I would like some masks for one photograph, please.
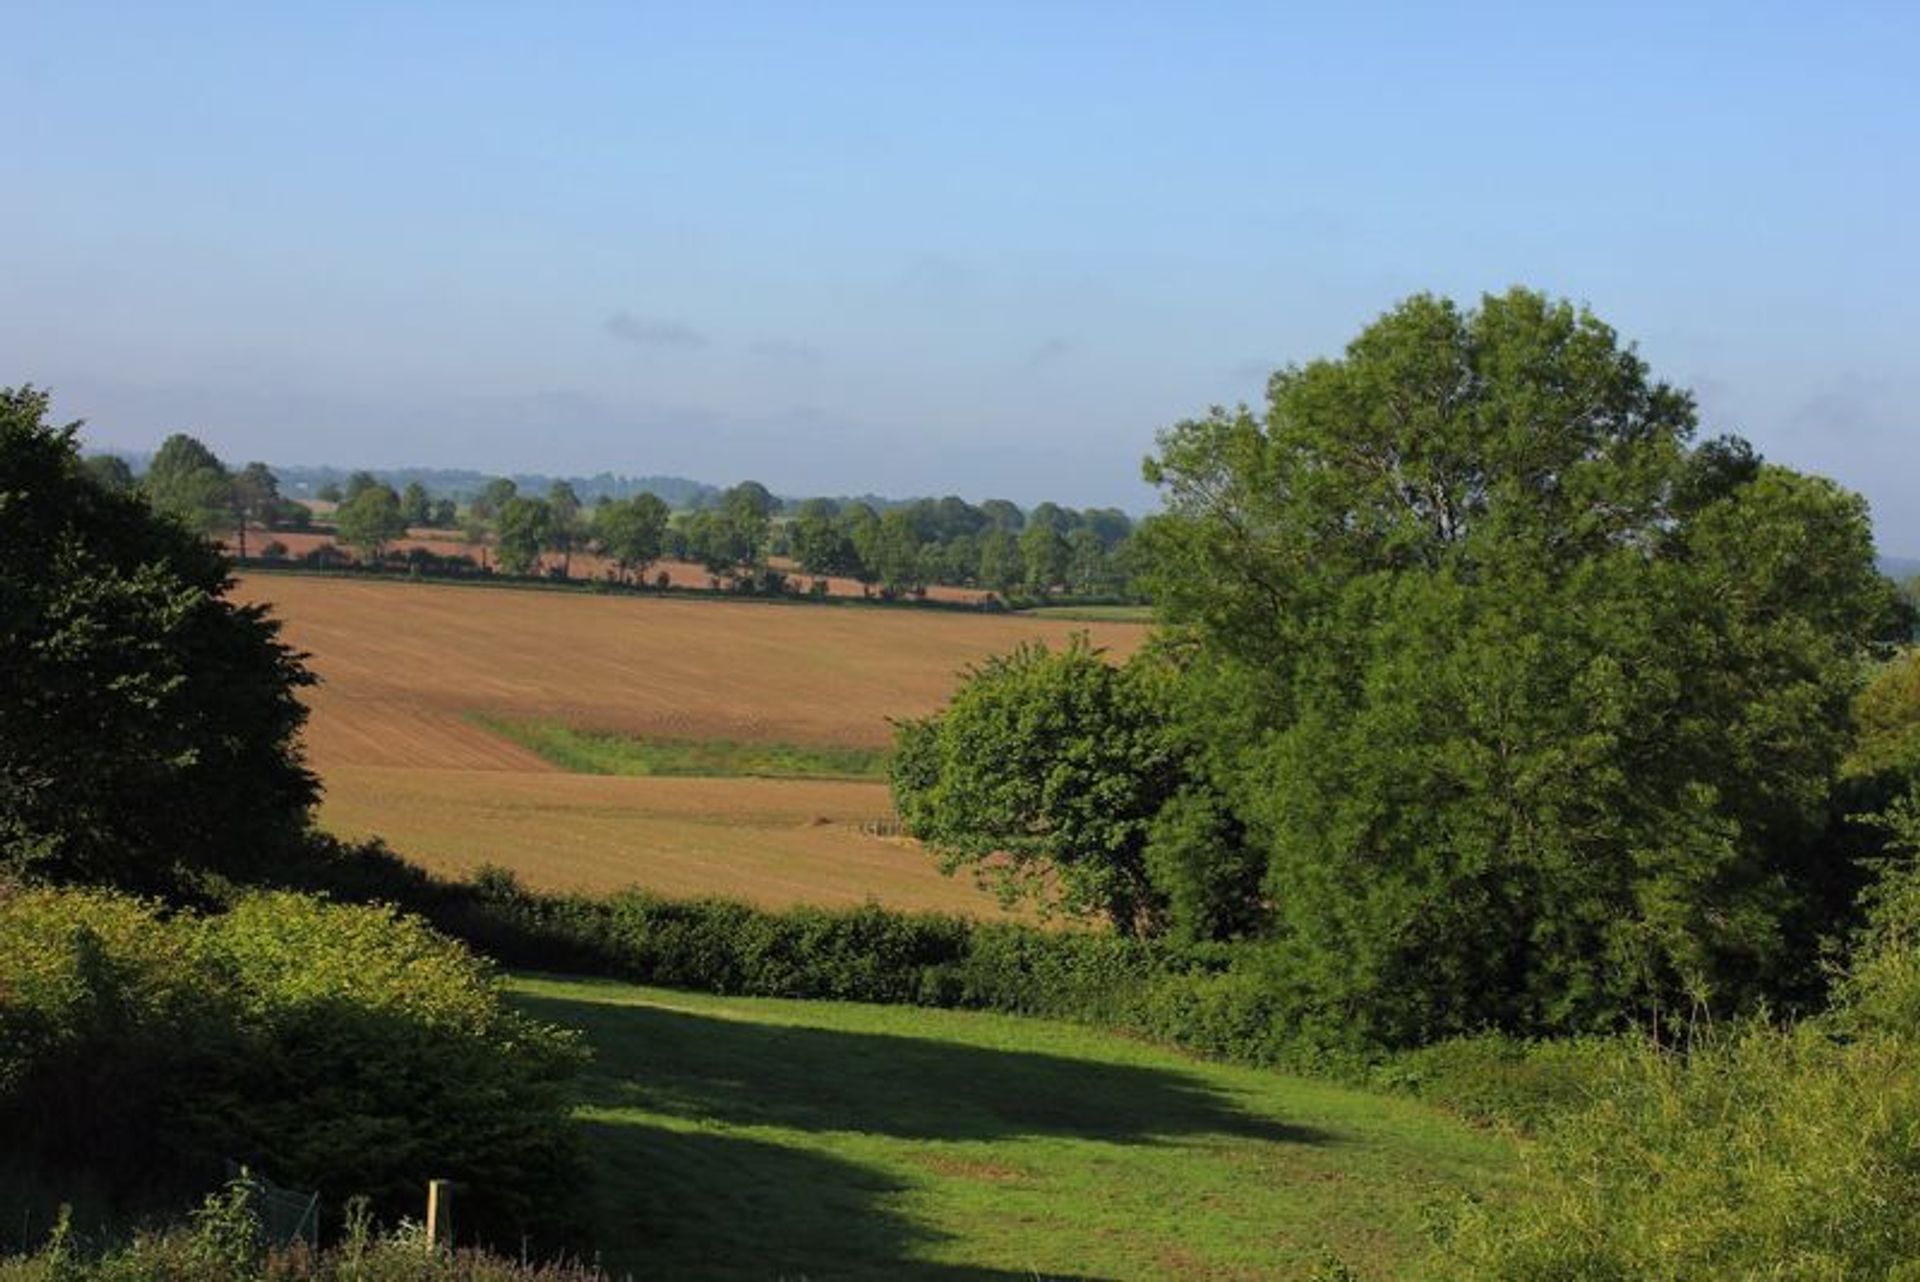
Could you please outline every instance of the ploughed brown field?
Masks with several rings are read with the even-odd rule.
[[[744,778],[633,778],[567,774],[476,724],[471,715],[545,721],[651,737],[836,745],[885,745],[891,717],[920,715],[941,706],[966,666],[1032,639],[1059,645],[1077,630],[1121,658],[1146,636],[1140,624],[1062,622],[993,615],[581,594],[457,585],[252,574],[241,579],[235,596],[269,604],[323,683],[308,693],[307,755],[326,787],[321,823],[343,837],[383,836],[398,851],[440,872],[461,873],[488,862],[512,868],[532,885],[600,890],[636,885],[676,895],[725,894],[770,905],[859,903],[995,914],[999,906],[968,881],[944,878],[913,842],[874,834],[892,814],[884,783]]]

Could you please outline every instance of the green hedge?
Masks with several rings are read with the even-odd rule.
[[[567,1189],[572,1165],[564,1086],[583,1056],[572,1035],[531,1021],[503,1003],[490,967],[459,944],[388,908],[341,906],[287,893],[245,895],[222,915],[163,915],[148,903],[96,890],[31,890],[0,893],[0,1154],[49,1173],[45,1183],[57,1189],[65,1172],[127,1186],[145,1186],[164,1174],[202,1185],[228,1159],[248,1163],[285,1185],[318,1190],[329,1201],[367,1193],[384,1212],[414,1211],[426,1179],[445,1176],[467,1184],[466,1204],[504,1231],[555,1226],[553,1207]]]

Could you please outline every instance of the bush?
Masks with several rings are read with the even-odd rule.
[[[1593,1037],[1535,1041],[1491,1033],[1447,1041],[1396,1055],[1374,1068],[1368,1078],[1375,1087],[1413,1094],[1468,1118],[1532,1132],[1563,1115],[1589,1106],[1604,1090],[1632,1044],[1621,1037]]]
[[[148,904],[101,891],[13,891],[0,903],[0,1152],[58,1174],[69,1169],[128,1189],[161,1175],[201,1181],[225,1159],[244,1161],[289,1184],[318,1189],[329,1199],[368,1192],[385,1211],[411,1207],[428,1177],[446,1177],[467,1185],[466,1205],[500,1231],[553,1226],[552,1206],[565,1193],[571,1166],[563,1084],[582,1057],[573,1037],[507,1010],[489,968],[459,945],[388,909],[331,905],[285,893],[245,897],[224,915],[163,917]]]
[[[1910,1044],[1888,1037],[1841,1044],[1811,1025],[1787,1032],[1754,1023],[1682,1055],[1643,1041],[1625,1056],[1592,1108],[1570,1114],[1548,1128],[1529,1158],[1525,1195],[1513,1202],[1465,1209],[1445,1247],[1451,1277],[1466,1279],[1612,1278],[1657,1279],[1744,1277],[1839,1278],[1920,1278],[1920,1065]]]
[[[1680,1053],[1647,1041],[1619,1041],[1588,1063],[1592,1107],[1564,1113],[1545,1127],[1530,1160],[1525,1195],[1510,1203],[1465,1208],[1446,1246],[1451,1276],[1473,1279],[1750,1277],[1920,1279],[1920,999],[1920,876],[1911,857],[1920,851],[1920,813],[1907,804],[1888,815],[1896,847],[1908,857],[1886,867],[1833,1012],[1791,1028],[1750,1021]],[[1473,1070],[1473,1054],[1440,1046],[1424,1054],[1456,1082]],[[1558,1048],[1535,1048],[1520,1061],[1547,1068]]]

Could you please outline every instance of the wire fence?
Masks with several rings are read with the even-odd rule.
[[[318,1243],[320,1226],[319,1193],[283,1188],[245,1166],[229,1161],[226,1166],[229,1184],[237,1183],[247,1187],[250,1205],[256,1210],[262,1236],[270,1245],[285,1247],[302,1240],[310,1245]]]

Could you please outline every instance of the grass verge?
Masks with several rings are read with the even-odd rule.
[[[472,713],[474,723],[535,753],[548,763],[573,773],[618,776],[736,777],[803,779],[878,780],[886,778],[887,751],[866,747],[648,738],[574,728],[554,721],[520,721]]]
[[[836,1003],[724,998],[599,982],[527,977],[513,981],[514,999],[536,1017],[583,1029],[595,1053],[575,1112],[588,1150],[587,1230],[614,1274],[719,1280],[812,1277],[990,1282],[1072,1279],[1311,1277],[1333,1257],[1361,1279],[1416,1275],[1427,1250],[1423,1209],[1470,1194],[1498,1194],[1515,1161],[1510,1144],[1418,1104],[1248,1068],[1193,1061],[1167,1050],[1069,1024],[1021,1017]]]

